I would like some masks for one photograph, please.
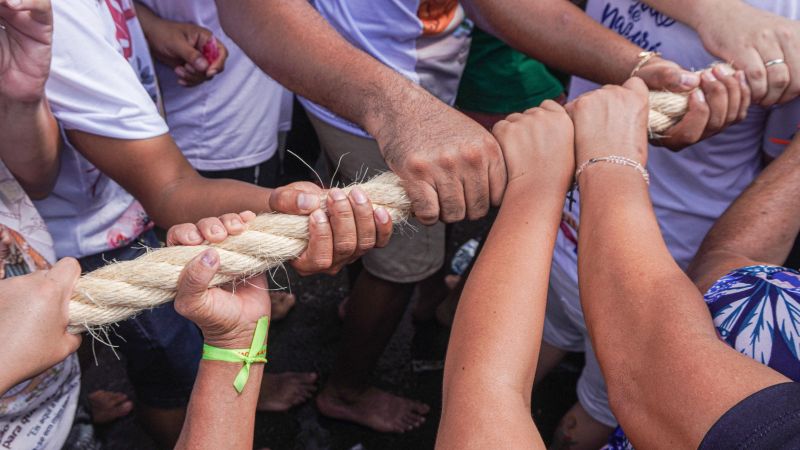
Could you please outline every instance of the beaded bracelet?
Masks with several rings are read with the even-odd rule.
[[[577,185],[579,175],[588,167],[599,162],[604,162],[631,167],[640,172],[648,186],[650,183],[650,179],[648,171],[638,162],[626,157],[615,155],[610,155],[610,156],[591,158],[580,165],[577,169],[574,176],[575,182]]]

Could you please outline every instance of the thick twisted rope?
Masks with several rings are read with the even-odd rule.
[[[76,333],[125,320],[139,312],[169,302],[174,298],[179,277],[186,264],[208,248],[216,248],[220,258],[220,270],[212,282],[212,286],[220,286],[266,272],[281,265],[282,262],[296,258],[306,249],[308,237],[308,217],[277,214],[262,214],[249,223],[248,230],[239,235],[230,237],[218,244],[171,247],[151,250],[136,260],[112,263],[80,278],[73,293],[70,305],[70,331]],[[397,176],[391,173],[384,173],[359,186],[368,196],[375,207],[382,206],[389,212],[394,223],[404,222],[411,215],[411,202]],[[685,95],[657,92],[650,93],[651,106],[649,125],[651,133],[661,133],[679,121],[686,111],[688,102]],[[344,189],[347,193],[353,186]]]
[[[186,264],[209,248],[215,248],[219,254],[220,268],[212,282],[212,286],[220,286],[266,272],[281,265],[282,262],[296,258],[306,249],[308,237],[308,217],[279,214],[261,214],[248,224],[248,229],[239,235],[229,237],[219,244],[191,246],[177,246],[151,250],[135,260],[111,263],[80,278],[73,292],[70,305],[70,332],[76,333],[124,320],[143,310],[155,307],[168,302],[174,298],[179,277]],[[388,211],[394,223],[401,223],[408,218],[411,210],[411,203],[397,176],[392,173],[384,173],[358,186],[368,195],[374,207],[382,206]],[[348,193],[352,186],[343,190]]]

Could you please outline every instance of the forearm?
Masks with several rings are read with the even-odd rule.
[[[135,0],[134,4],[136,11],[137,17],[145,34],[147,40],[149,41],[152,37],[156,28],[162,20],[151,10],[146,6]]]
[[[698,295],[695,288],[672,258],[661,235],[645,183],[640,173],[629,167],[598,163],[584,170],[580,177],[581,201],[581,219],[579,235],[579,277],[582,299],[590,328],[620,335],[642,323],[665,323],[663,304],[658,299],[668,300],[671,306],[684,304],[676,299],[679,292],[692,292]],[[605,309],[595,306],[605,302],[618,304],[620,309]],[[707,311],[701,310],[704,318],[708,316]],[[622,305],[636,306],[631,308]]]
[[[237,393],[232,384],[240,369],[240,365],[226,362],[202,360],[200,364],[198,374],[188,407],[185,422],[175,449],[252,449],[256,407],[264,367],[263,363],[251,366],[249,379],[241,394]]]
[[[424,90],[362,51],[354,47],[345,40],[320,16],[306,0],[247,1],[217,0],[221,23],[225,30],[259,67],[291,91],[303,96],[360,125],[372,135],[378,137],[384,124],[414,113],[414,104],[419,101],[438,101]]]
[[[568,0],[465,0],[464,4],[479,26],[496,35],[516,49],[565,72],[577,75],[602,84],[620,84],[626,80],[637,63],[641,48],[595,21]]]
[[[541,185],[509,186],[500,211],[463,292],[452,331],[445,369],[444,409],[439,443],[446,448],[458,448],[467,443],[471,445],[482,442],[485,436],[491,436],[496,446],[498,437],[509,443],[516,442],[525,446],[542,445],[530,417],[530,397],[541,338],[551,257],[567,186]],[[497,415],[502,410],[507,416],[503,430],[496,430],[498,421],[485,418],[487,410]]]
[[[0,99],[0,134],[2,138],[0,145],[0,156],[2,160],[31,198],[37,199],[46,197],[53,188],[58,173],[59,163],[59,131],[55,120],[45,99],[32,103],[17,102]]]
[[[151,191],[150,196],[142,203],[148,213],[158,225],[164,228],[183,223],[196,222],[202,218],[218,216],[229,213],[236,213],[248,210],[258,214],[271,211],[269,207],[269,198],[272,190],[249,183],[226,179],[209,179],[194,173],[180,179],[163,189],[156,191]]]
[[[751,185],[729,208],[711,229],[704,240],[693,264],[694,268],[705,265],[705,260],[712,258],[714,254],[725,253],[737,258],[777,265],[784,263],[800,230],[800,215],[796,213],[800,208],[800,142],[796,138],[780,157],[768,166]]]
[[[644,0],[645,3],[663,13],[677,20],[686,24],[696,30],[699,24],[700,20],[708,14],[713,14],[721,8],[730,8],[734,6],[744,4],[739,0]]]

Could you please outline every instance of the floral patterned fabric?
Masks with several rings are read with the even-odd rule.
[[[800,349],[800,272],[789,268],[772,266],[752,266],[735,270],[716,282],[704,296],[712,315],[716,329],[723,340],[738,351],[774,369],[795,381],[800,380],[800,361],[797,356]]]
[[[721,339],[738,351],[770,367],[795,381],[800,381],[800,359],[798,355],[800,348],[800,272],[786,267],[777,266],[755,265],[734,270],[717,281],[706,293],[704,298],[711,312],[715,327]],[[633,450],[632,446],[622,429],[618,427],[609,439],[609,443],[601,450]]]

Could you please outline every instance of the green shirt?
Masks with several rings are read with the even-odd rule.
[[[488,113],[506,114],[521,111],[537,106],[545,100],[557,97],[564,92],[563,86],[548,70],[543,64],[513,49],[495,37],[477,28],[473,32],[471,48],[467,63],[460,85],[456,103],[458,107],[464,110]]]

